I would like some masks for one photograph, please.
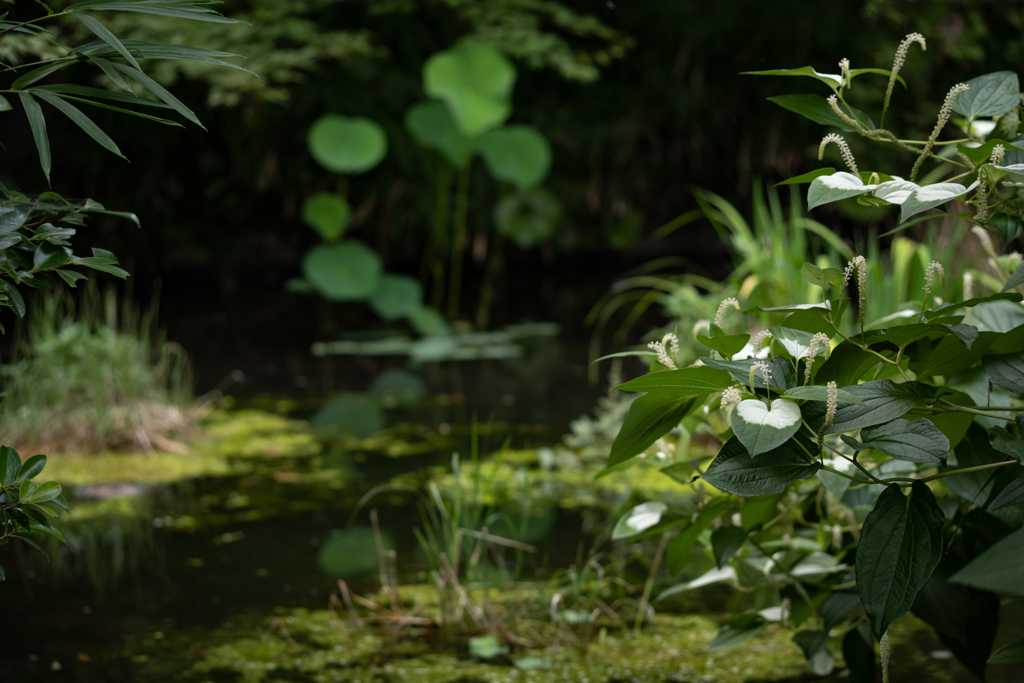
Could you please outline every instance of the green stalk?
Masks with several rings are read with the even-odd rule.
[[[469,164],[459,170],[456,197],[454,223],[454,232],[452,245],[448,299],[448,318],[453,321],[458,318],[461,289],[462,271],[462,265],[465,247],[469,200],[470,167]]]

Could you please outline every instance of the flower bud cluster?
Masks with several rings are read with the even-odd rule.
[[[761,350],[766,340],[772,337],[772,335],[769,330],[765,329],[757,333],[753,338],[751,342],[751,346],[755,355]]]
[[[837,134],[831,133],[824,137],[820,145],[818,159],[822,159],[826,147],[830,142],[836,144],[840,149],[844,161],[854,175],[859,176],[859,171],[852,153],[844,138]]]
[[[714,325],[721,327],[724,323],[726,314],[730,307],[740,311],[741,308],[737,298],[731,297],[722,301],[719,306],[714,321]]]
[[[828,335],[819,332],[812,336],[808,348],[808,357],[806,361],[804,383],[809,385],[811,378],[811,373],[819,350],[824,348],[827,359],[829,355],[831,347],[831,341]]]
[[[852,275],[856,270],[857,274],[859,323],[863,329],[864,322],[866,299],[866,282],[867,278],[866,265],[866,259],[862,256],[857,256],[849,262],[844,272],[842,283],[842,290],[845,291],[850,281]]]
[[[772,377],[771,367],[766,363],[762,361],[753,362],[750,368],[749,381],[751,392],[753,392],[755,388],[754,383],[756,373],[760,371],[765,387],[769,387]]]
[[[925,282],[924,291],[925,295],[934,291],[935,279],[936,272],[938,274],[940,287],[945,287],[945,274],[942,265],[935,261],[932,261],[927,268],[925,272]]]
[[[896,52],[892,69],[884,100],[883,111],[883,122],[884,120],[884,112],[888,109],[895,83],[899,72],[904,64],[908,51],[910,45],[916,42],[921,45],[922,50],[926,50],[926,42],[924,36],[916,32],[907,35],[900,44]]]
[[[720,405],[721,409],[725,409],[732,405],[738,404],[741,400],[741,394],[737,387],[731,386],[726,389],[723,393]]]
[[[660,341],[650,342],[648,346],[657,353],[658,362],[671,370],[676,370],[678,368],[672,356],[677,356],[679,349],[679,343],[675,334],[669,333]],[[671,348],[671,356],[668,354]]]

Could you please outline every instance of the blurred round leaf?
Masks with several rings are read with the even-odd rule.
[[[350,217],[350,207],[345,199],[335,194],[319,193],[308,198],[305,202],[303,208],[303,218],[304,222],[318,232],[325,241],[332,242],[337,241],[342,235]]]
[[[557,228],[561,214],[559,202],[551,192],[541,187],[529,190],[517,192],[507,196],[500,201],[495,208],[494,217],[498,232],[512,240],[521,247],[526,248],[551,238]]]
[[[347,241],[343,243],[318,246],[309,251],[303,261],[303,270],[306,280],[322,295],[330,300],[342,301],[365,300],[378,289],[381,278],[382,269],[380,257],[366,245],[355,241]]]
[[[511,113],[510,97],[516,78],[515,67],[501,53],[491,47],[479,44],[465,43],[449,50],[435,54],[426,61],[423,72],[424,88],[428,96],[444,101],[448,106],[457,125],[464,135],[475,136],[502,124]]]
[[[315,160],[328,170],[338,173],[360,173],[371,169],[381,162],[387,151],[387,137],[382,127],[372,120],[364,118],[350,118],[337,115],[324,115],[319,118],[310,129],[308,137],[308,146]]]
[[[373,382],[369,390],[370,395],[378,399],[386,406],[397,406],[414,405],[422,401],[426,393],[426,386],[422,379],[415,375],[399,368],[391,368],[379,375]]]
[[[351,527],[333,531],[320,547],[317,560],[322,573],[332,578],[345,579],[366,574],[378,568],[376,544],[373,531],[364,527]],[[385,548],[390,550],[393,546],[387,534],[382,533],[382,542]]]
[[[416,279],[406,276],[385,274],[380,279],[379,286],[369,299],[369,304],[380,317],[390,321],[399,319],[407,316],[413,311],[422,306],[423,293],[421,285]]]
[[[346,435],[361,438],[369,436],[383,429],[385,421],[383,409],[376,398],[353,393],[337,394],[326,402],[310,419],[310,426],[316,431],[324,436],[333,437]]]
[[[495,179],[512,183],[520,189],[527,189],[538,186],[546,177],[550,169],[552,157],[550,146],[544,136],[535,129],[528,126],[509,126],[485,133],[477,142],[477,148],[480,152],[490,173]]]
[[[437,337],[450,335],[450,330],[444,318],[437,310],[431,307],[423,306],[416,309],[409,314],[408,318],[413,327],[421,334],[425,336],[435,336]]]
[[[445,104],[440,102],[419,103],[408,110],[405,121],[407,129],[415,140],[423,146],[440,151],[454,168],[463,168],[473,155],[473,142],[471,138],[463,134],[457,126]]]

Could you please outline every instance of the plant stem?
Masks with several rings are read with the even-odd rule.
[[[448,298],[448,318],[453,321],[458,319],[461,288],[463,252],[465,248],[466,232],[469,204],[470,165],[468,164],[459,171],[456,198],[454,222],[454,232],[452,244]]]

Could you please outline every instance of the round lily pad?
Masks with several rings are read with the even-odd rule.
[[[350,217],[350,207],[345,199],[336,194],[318,193],[308,198],[304,203],[302,216],[305,223],[318,232],[325,241],[332,242],[337,241],[342,235]]]
[[[424,102],[416,105],[409,109],[405,119],[406,127],[414,139],[423,146],[440,151],[454,168],[462,168],[468,163],[474,152],[472,138],[463,134],[454,121],[446,105],[441,102]]]
[[[321,116],[312,126],[308,135],[308,147],[315,160],[328,170],[338,173],[360,173],[370,170],[380,163],[386,154],[388,145],[386,134],[380,125],[368,118],[350,118],[332,114]]]
[[[351,301],[368,299],[377,289],[381,280],[382,269],[380,257],[371,249],[362,243],[354,241],[347,241],[343,243],[317,246],[308,252],[303,262],[303,271],[307,281],[322,295],[333,301]]]
[[[465,43],[454,48],[434,55],[425,62],[423,74],[424,88],[428,96],[444,101],[448,106],[457,125],[464,135],[474,136],[501,125],[511,113],[510,98],[516,77],[515,68],[507,58],[492,47],[471,43]]]
[[[550,170],[552,155],[549,144],[542,134],[530,126],[510,126],[487,132],[477,142],[477,148],[480,152],[491,175],[496,179],[512,183],[520,189],[528,189],[536,186],[543,182]]]
[[[423,293],[421,285],[416,279],[406,276],[385,274],[381,278],[377,289],[370,298],[369,303],[376,313],[386,320],[396,320],[407,316],[422,305]]]
[[[310,426],[317,432],[327,437],[350,436],[358,438],[365,438],[384,428],[385,421],[383,409],[378,400],[374,397],[353,393],[343,393],[333,397],[322,406],[310,419]]]
[[[561,208],[555,195],[542,187],[510,194],[498,202],[494,211],[494,219],[498,232],[512,240],[522,248],[528,248],[551,238],[557,228],[561,215]]]
[[[417,376],[400,368],[390,368],[375,378],[369,390],[370,394],[379,400],[385,407],[414,405],[423,400],[427,389],[424,381]]]

